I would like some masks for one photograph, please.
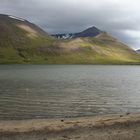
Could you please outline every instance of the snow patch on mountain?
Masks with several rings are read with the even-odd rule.
[[[20,18],[13,16],[10,15],[9,17],[15,19],[22,21],[25,21],[25,19]]]

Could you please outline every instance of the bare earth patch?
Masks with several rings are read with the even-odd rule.
[[[37,37],[37,32],[33,29],[27,25],[22,24],[18,24],[17,26],[24,30],[28,32],[28,37],[33,38]]]
[[[60,43],[59,47],[70,51],[71,50],[75,50],[79,49],[80,45],[81,44],[85,42],[81,39],[79,38],[77,39],[75,39],[71,41],[64,43]]]

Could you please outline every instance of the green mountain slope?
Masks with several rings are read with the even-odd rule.
[[[139,64],[140,62],[140,54],[139,54],[127,46],[118,41],[110,36],[106,32],[102,32],[95,37],[85,37],[69,39],[56,39],[50,36],[45,32],[41,29],[35,25],[23,19],[21,19],[11,16],[4,15],[0,15],[0,63],[3,64],[13,63],[28,64]]]
[[[35,25],[25,20],[21,19],[16,19],[16,17],[12,17],[12,18],[6,15],[0,15],[0,63],[33,63],[31,62],[37,63],[41,63],[39,62],[38,62],[40,58],[42,59],[37,49],[40,48],[46,47],[50,47],[53,45],[54,41],[54,39],[41,29]]]

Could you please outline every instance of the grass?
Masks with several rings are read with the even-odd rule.
[[[0,21],[0,32],[1,30],[0,39],[0,64],[10,64],[14,63],[23,64],[75,64],[140,64],[140,54],[138,54],[134,51],[125,45],[115,40],[109,36],[105,33],[99,37],[95,38],[91,37],[87,38],[80,38],[64,40],[57,40],[53,38],[46,34],[45,35],[36,27],[30,23],[26,22],[22,23],[22,24],[26,24],[30,26],[34,29],[38,31],[37,37],[31,38],[28,36],[28,32],[15,25],[20,24],[20,21],[15,20],[11,20],[6,18],[7,19],[1,20]]]

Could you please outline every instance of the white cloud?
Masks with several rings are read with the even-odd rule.
[[[136,39],[134,38],[138,38],[139,40],[140,36],[140,31],[130,30],[125,30],[124,33],[130,36],[130,37]]]

